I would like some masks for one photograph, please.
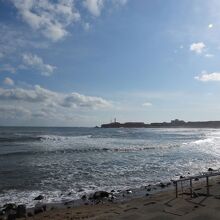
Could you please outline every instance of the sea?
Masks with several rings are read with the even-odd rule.
[[[29,207],[34,206],[36,202],[34,198],[39,195],[43,195],[45,202],[52,203],[60,202],[79,198],[83,195],[92,193],[99,190],[122,190],[138,188],[150,184],[156,184],[160,182],[167,182],[177,178],[181,175],[192,175],[207,171],[209,167],[216,169],[220,168],[220,130],[216,129],[166,128],[142,128],[138,129],[128,128],[60,128],[50,127],[46,128],[32,127],[0,127],[0,206],[11,202],[21,204],[25,204]]]

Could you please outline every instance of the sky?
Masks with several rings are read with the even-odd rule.
[[[0,125],[21,126],[94,126],[109,122],[116,117],[118,122],[136,121],[148,123],[155,122],[169,121],[176,118],[187,121],[220,120],[220,13],[220,0],[186,0],[182,1],[170,0],[37,0],[0,0]]]

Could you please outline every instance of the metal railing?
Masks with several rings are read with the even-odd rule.
[[[205,172],[199,175],[192,176],[186,177],[180,178],[182,179],[176,180],[174,181],[176,193],[176,199],[178,196],[178,183],[181,183],[181,187],[183,182],[189,182],[189,185],[188,189],[190,189],[190,194],[192,198],[193,196],[193,180],[198,180],[204,178],[206,178],[206,195],[209,196],[210,194],[209,176],[210,177],[212,177],[220,175],[220,170],[214,170],[216,171],[211,171]]]

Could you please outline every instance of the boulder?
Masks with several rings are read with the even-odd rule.
[[[36,197],[35,196],[34,200],[40,200],[44,199],[44,196],[40,195]]]
[[[13,203],[8,203],[10,204],[6,204],[3,206],[3,210],[6,212],[9,212],[11,210],[16,210],[17,206],[17,205]]]
[[[80,198],[83,200],[86,200],[87,199],[86,195],[84,195]]]
[[[108,198],[110,194],[108,192],[104,191],[98,191],[94,193],[92,197],[93,200],[99,200],[104,198]]]
[[[161,182],[159,185],[162,189],[163,188],[167,186],[165,184]]]

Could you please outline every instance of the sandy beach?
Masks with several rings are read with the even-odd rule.
[[[190,219],[194,220],[211,219],[216,220],[220,218],[220,177],[212,177],[209,183],[210,189],[210,196],[206,196],[207,191],[205,181],[200,180],[194,181],[193,190],[194,194],[192,199],[190,195],[187,187],[183,187],[179,192],[178,199],[176,196],[174,187],[163,192],[152,194],[139,198],[131,199],[127,201],[112,203],[104,201],[100,201],[100,203],[95,205],[82,205],[78,207],[72,207],[67,204],[65,207],[59,208],[53,208],[49,210],[23,219],[34,220],[46,220],[53,219],[58,220],[69,219],[73,220],[80,219],[92,219],[96,220],[119,219],[126,219],[130,220],[137,219],[161,220],[170,219],[168,220],[183,219]]]

